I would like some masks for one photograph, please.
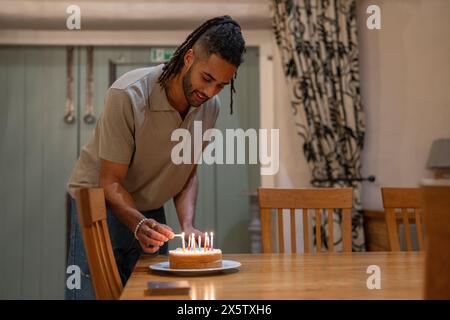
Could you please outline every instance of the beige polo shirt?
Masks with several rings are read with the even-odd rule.
[[[124,188],[132,195],[138,210],[147,210],[159,208],[181,191],[194,168],[194,164],[173,164],[171,157],[172,148],[180,142],[171,140],[172,132],[178,128],[187,129],[194,138],[194,121],[202,121],[202,131],[213,128],[219,113],[220,105],[218,97],[214,97],[198,107],[191,106],[183,121],[178,111],[169,104],[165,91],[159,84],[157,80],[162,71],[163,64],[153,67],[133,70],[120,77],[107,91],[103,111],[98,120],[94,131],[86,144],[82,149],[67,185],[69,193],[74,197],[74,189],[81,187],[95,187],[99,185],[99,176],[100,158],[110,161],[130,165],[123,183]]]

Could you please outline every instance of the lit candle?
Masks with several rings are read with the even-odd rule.
[[[182,239],[182,248],[184,252],[185,250],[185,234],[183,231],[181,235]]]
[[[196,249],[195,234],[193,233],[191,234],[192,240],[193,251],[197,250]]]
[[[191,236],[189,236],[188,241],[188,250],[190,250],[191,246]]]
[[[212,251],[213,249],[213,232],[209,233],[211,234],[211,240],[210,247]]]
[[[206,246],[206,250],[210,250],[209,249],[210,242],[209,235],[210,234],[206,233],[206,237],[205,241],[207,242]]]
[[[199,251],[201,248],[201,234],[198,235]]]
[[[204,252],[206,252],[207,248],[207,241],[208,239],[207,238],[208,236],[206,232],[205,233],[204,249]]]

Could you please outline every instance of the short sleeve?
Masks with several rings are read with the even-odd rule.
[[[111,88],[107,92],[105,99],[104,109],[97,125],[99,137],[99,158],[118,163],[129,164],[135,147],[134,134],[134,117],[132,109],[131,101],[127,94],[124,90]]]

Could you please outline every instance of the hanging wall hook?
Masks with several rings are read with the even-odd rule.
[[[87,124],[91,124],[95,123],[96,119],[94,114],[93,101],[93,47],[91,46],[87,48],[87,93],[86,112],[83,118],[85,123]]]
[[[66,95],[67,95],[65,108],[66,110],[64,118],[64,122],[68,124],[73,124],[76,120],[74,113],[73,96],[73,53],[74,47],[67,47],[66,52],[67,57],[66,62],[66,68],[67,72],[66,77]]]

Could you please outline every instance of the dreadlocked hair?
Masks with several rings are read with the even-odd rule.
[[[187,51],[192,48],[198,42],[200,42],[207,55],[216,54],[237,68],[243,61],[243,55],[245,51],[245,42],[242,36],[240,25],[228,15],[209,19],[192,32],[186,39],[177,49],[170,60],[163,66],[163,71],[158,80],[158,82],[165,88],[168,80],[180,72],[184,64],[184,57]],[[236,91],[234,86],[235,74],[230,83],[230,114],[233,114],[233,95]]]

